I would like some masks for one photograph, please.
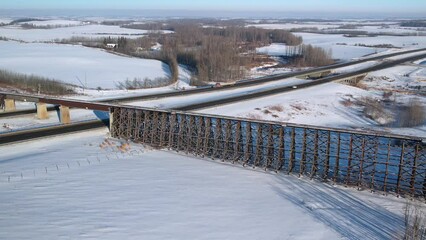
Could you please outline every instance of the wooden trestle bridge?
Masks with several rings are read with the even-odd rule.
[[[204,157],[255,168],[307,177],[376,191],[393,192],[399,195],[418,197],[426,197],[426,143],[420,138],[372,132],[354,131],[347,130],[263,121],[209,115],[118,106],[111,106],[110,111],[110,129],[112,137],[128,140],[149,145],[160,148],[166,148],[200,157]]]

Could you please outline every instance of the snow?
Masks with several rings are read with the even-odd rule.
[[[426,65],[426,58],[423,59],[419,60],[418,60],[413,63],[421,65]]]
[[[291,68],[278,68],[272,67],[276,65],[277,64],[266,64],[264,65],[259,67],[255,67],[251,69],[249,74],[251,78],[265,77],[265,76],[278,74],[282,74],[287,73],[293,71],[293,69]]]
[[[405,204],[405,199],[359,191],[283,174],[266,173],[262,170],[251,170],[238,166],[146,148],[140,145],[130,145],[130,150],[121,154],[116,147],[122,143],[115,141],[105,142],[106,130],[98,130],[23,143],[3,146],[0,164],[0,239],[204,239],[392,239],[402,231],[404,223],[402,210]]]
[[[160,99],[156,99],[144,101],[137,101],[126,103],[129,105],[147,107],[153,108],[168,109],[175,108],[191,104],[214,100],[222,98],[232,97],[246,95],[244,94],[260,91],[271,89],[284,86],[291,86],[307,82],[303,80],[296,78],[290,78],[279,81],[266,83],[259,85],[248,87],[233,89],[202,93],[185,96],[172,97]]]
[[[388,91],[409,91],[417,88],[420,89],[426,89],[426,69],[424,68],[412,66],[397,66],[392,68],[373,72],[368,74],[368,76],[363,83],[370,88],[379,90]]]
[[[336,58],[346,60],[359,57],[377,52],[385,51],[387,49],[356,46],[354,44],[376,45],[383,44],[391,44],[397,47],[401,47],[405,48],[412,47],[426,47],[426,37],[417,36],[403,37],[388,36],[366,37],[345,37],[339,34],[324,34],[302,33],[294,33],[297,35],[303,37],[304,44],[309,44],[326,49],[326,50],[331,49],[333,54],[333,58]],[[347,45],[340,45],[345,44]]]
[[[178,69],[179,73],[178,80],[174,85],[176,85],[173,87],[177,90],[183,90],[193,88],[195,87],[190,86],[191,80],[191,72],[185,65],[179,64],[179,68]]]
[[[115,88],[118,83],[128,79],[132,80],[135,78],[141,79],[148,78],[152,79],[159,78],[166,78],[170,76],[170,70],[167,64],[160,62],[162,61],[135,58],[125,57],[108,53],[99,49],[88,48],[80,46],[52,44],[34,43],[28,44],[9,41],[0,41],[0,65],[2,69],[27,74],[33,74],[59,80],[71,84],[88,88],[95,88],[99,87],[109,89]]]
[[[419,137],[426,137],[426,125],[409,128],[388,128],[379,126],[374,121],[363,116],[357,109],[344,106],[343,101],[347,99],[359,99],[363,97],[381,97],[381,92],[377,93],[371,92],[358,88],[337,83],[328,83],[317,86],[250,100],[199,110],[196,112],[203,113],[248,118],[253,119],[277,121],[316,126],[332,127],[334,128],[383,131]]]
[[[59,113],[56,111],[52,111],[48,114],[50,118],[41,120],[37,119],[36,115],[29,114],[24,116],[16,117],[4,117],[0,119],[0,133],[8,132],[16,130],[21,130],[58,125],[60,124]],[[100,117],[104,118],[108,118],[108,114],[102,112],[80,109],[70,109],[71,122],[73,123],[86,121],[100,119]],[[31,108],[30,105],[27,109],[35,108],[34,102]]]
[[[246,26],[250,27],[254,27],[266,29],[281,29],[288,30],[301,28],[305,28],[316,29],[326,31],[364,31],[369,33],[406,34],[420,33],[425,34],[426,30],[425,28],[420,28],[400,27],[398,23],[394,22],[373,22],[351,21],[346,22],[326,22],[318,23],[314,22],[288,23],[280,23],[258,24],[251,24]],[[339,28],[345,25],[355,25],[356,29],[347,29]]]
[[[304,44],[313,44],[311,45],[322,47],[326,50],[331,49],[333,58],[347,61],[352,59],[357,58],[374,53],[378,51],[383,51],[384,49],[369,48],[358,46],[352,46],[332,44],[331,45],[327,43],[322,44],[318,44],[307,41],[304,40]],[[285,55],[286,51],[286,45],[284,44],[273,43],[271,45],[259,48],[256,49],[257,53],[270,55],[271,56],[278,56]]]
[[[101,101],[104,100],[118,98],[126,96],[129,97],[136,96],[140,96],[170,92],[176,89],[172,86],[166,86],[166,87],[139,89],[129,90],[125,89],[121,90],[117,89],[107,90],[84,89],[80,88],[76,88],[77,95],[64,96],[65,98],[85,100]]]
[[[409,57],[413,57],[421,54],[426,54],[426,51],[419,51],[421,52],[417,52],[405,54],[395,56],[386,58],[386,59],[391,60],[397,60]]]
[[[0,24],[8,24],[14,20],[10,18],[0,18]]]
[[[344,109],[339,109],[339,101],[347,94],[366,94],[363,90],[335,83],[329,83],[313,87],[294,91],[286,93],[269,96],[232,104],[225,105],[197,111],[203,113],[224,115],[240,117],[247,117],[268,120],[297,123],[311,125],[334,127],[338,123],[342,126],[355,126],[359,125],[359,121],[342,114]],[[283,111],[275,111],[269,109],[277,105],[283,107]],[[272,112],[268,114],[262,113],[266,109]],[[330,88],[332,91],[335,94],[331,94]],[[300,106],[304,111],[299,110]],[[277,117],[272,116],[277,115]]]
[[[56,40],[68,39],[72,37],[102,38],[107,37],[120,37],[135,38],[140,37],[147,33],[147,30],[128,29],[117,26],[97,25],[91,24],[89,25],[75,26],[63,28],[43,29],[23,29],[19,27],[15,26],[6,26],[0,27],[0,36],[9,38],[10,39],[19,40],[27,42],[50,42]]]
[[[318,28],[319,30],[336,28],[340,26],[339,24],[335,24],[329,23],[325,24],[315,23],[291,23],[279,24],[275,23],[277,24],[256,24],[248,25],[248,27],[254,27],[266,29],[281,29],[288,30],[298,28]]]
[[[24,22],[28,24],[32,24],[35,26],[51,26],[55,27],[72,26],[76,26],[84,24],[81,21],[71,20],[57,19],[53,19],[55,20],[46,20],[36,21],[32,21]]]
[[[345,73],[352,72],[360,70],[371,67],[378,64],[378,62],[376,61],[368,61],[362,63],[349,66],[345,67],[339,68],[332,70],[333,73],[337,73],[341,74]]]
[[[287,46],[286,44],[274,43],[268,46],[257,48],[256,51],[259,54],[264,54],[272,56],[281,56],[286,55]]]

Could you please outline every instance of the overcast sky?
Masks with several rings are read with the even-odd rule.
[[[307,12],[312,11],[319,12],[324,11],[329,12],[338,11],[351,12],[349,11],[364,12],[396,12],[400,13],[405,12],[426,12],[426,0],[0,0],[0,9],[30,9],[34,8],[41,9],[134,9],[155,9],[160,10],[164,9],[171,10],[214,10],[237,11],[300,11]]]

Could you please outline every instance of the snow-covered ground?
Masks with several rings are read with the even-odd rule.
[[[291,68],[280,68],[282,67],[277,68],[271,67],[277,65],[275,64],[266,64],[264,65],[259,67],[255,67],[251,69],[250,70],[249,76],[252,78],[255,78],[267,76],[276,74],[280,74],[287,73],[293,71],[293,69]]]
[[[379,126],[372,120],[362,115],[359,109],[345,106],[344,101],[347,99],[360,99],[363,97],[381,97],[381,92],[376,93],[358,88],[336,83],[330,83],[322,85],[256,99],[199,110],[197,112],[204,113],[264,120],[268,120],[316,126],[321,126],[346,129],[358,129],[383,131],[406,135],[421,137],[426,137],[426,125],[408,128],[388,128]]]
[[[45,20],[31,21],[25,22],[23,23],[31,24],[35,26],[44,26],[59,27],[70,26],[74,26],[83,25],[84,23],[80,21],[72,20],[59,19],[56,19],[52,20]]]
[[[168,78],[170,75],[170,70],[167,64],[160,61],[119,56],[101,50],[79,46],[54,44],[34,43],[21,43],[10,41],[0,41],[0,68],[6,70],[12,71],[25,74],[33,74],[59,80],[68,83],[87,88],[95,88],[99,87],[109,89],[116,88],[118,83],[127,79],[132,80],[135,78],[143,80],[145,78],[155,79],[156,78]]]
[[[378,26],[361,26],[357,27],[354,29],[339,29],[339,31],[364,31],[362,32],[381,34],[379,33],[396,34],[425,34],[426,32],[426,28],[422,28],[400,27],[399,25],[386,25],[386,27]]]
[[[96,130],[0,147],[0,239],[257,239],[400,239],[404,224],[403,210],[406,200],[400,198],[340,187],[283,174],[273,174],[212,161],[107,139],[107,130]],[[74,46],[36,43],[28,44],[0,41],[0,67],[9,70],[55,78],[80,86],[114,88],[118,78],[122,80],[148,76],[166,76],[170,74],[167,66],[161,62],[117,56],[100,50]],[[197,111],[204,113],[352,129],[370,129],[426,137],[426,126],[411,128],[390,129],[379,127],[372,121],[360,115],[359,111],[343,104],[343,100],[372,96],[381,96],[381,91],[369,91],[335,83]],[[372,44],[388,43],[409,48],[414,42],[426,47],[426,38],[408,37],[346,38],[340,35],[303,34],[306,43],[333,49],[333,57],[346,60],[385,50],[353,46],[357,43]],[[30,42],[45,41],[74,36],[101,37],[120,34],[144,34],[141,30],[124,29],[114,26],[91,25],[48,30],[36,29],[28,30],[0,27],[0,35]],[[306,81],[295,78],[246,88],[132,103],[139,106],[167,108],[282,86],[295,85]],[[419,83],[424,87],[426,76],[425,67],[400,66],[368,74],[374,81],[365,83],[369,88],[384,87],[394,89]],[[126,95],[141,95],[171,91],[177,88],[188,88],[190,72],[179,66],[179,82],[172,86],[134,91],[79,89],[84,95],[70,97],[93,100]],[[0,132],[59,123],[57,112],[51,112],[49,120],[39,120],[30,115],[17,118],[0,118]],[[92,111],[71,109],[71,120],[76,121],[99,118],[100,114]],[[283,45],[272,45],[261,50],[269,54],[282,52]],[[377,62],[369,62],[336,70],[342,72],[370,66]],[[30,103],[19,103],[18,108],[35,107]],[[274,69],[269,71],[289,71],[289,69]],[[255,69],[252,74],[260,74]],[[426,104],[426,99],[420,98]]]
[[[32,115],[31,114],[23,116],[18,117],[0,118],[0,133],[8,132],[16,130],[21,130],[35,128],[50,126],[60,124],[59,113],[56,111],[49,112],[49,118],[41,120],[36,117],[36,114]],[[96,111],[80,109],[70,109],[70,114],[72,123],[90,120],[101,119],[108,119],[108,113]],[[35,105],[31,106],[27,107],[34,109]]]
[[[13,20],[14,19],[8,18],[4,18],[0,17],[0,24],[8,24],[12,22]]]
[[[268,46],[262,47],[256,49],[256,53],[260,54],[264,54],[272,56],[281,56],[286,55],[287,46],[286,44],[278,43],[274,43]]]
[[[362,83],[370,88],[378,90],[387,91],[411,91],[423,89],[426,89],[426,68],[411,66],[397,66],[392,68],[369,73],[368,76]]]
[[[336,34],[331,35],[327,34],[299,33],[294,33],[297,35],[303,37],[303,41],[305,44],[309,44],[326,49],[326,50],[331,49],[334,58],[346,60],[378,52],[385,51],[386,49],[374,47],[370,47],[354,46],[357,44],[373,45],[390,44],[396,47],[407,48],[415,47],[417,48],[426,47],[426,37],[418,36],[402,37],[388,36],[366,37],[346,37],[342,35]]]
[[[364,69],[370,67],[371,67],[378,64],[380,62],[376,61],[368,61],[366,62],[365,62],[358,64],[345,67],[339,68],[332,70],[333,73],[338,73],[340,74],[345,73],[352,72]]]
[[[400,198],[351,189],[287,175],[266,173],[262,170],[245,169],[239,166],[157,150],[153,150],[139,145],[129,145],[113,140],[106,140],[107,130],[98,130],[88,132],[56,137],[25,143],[3,146],[0,158],[0,233],[0,239],[237,239],[399,239],[404,223],[403,210],[406,200]],[[424,209],[423,203],[419,208]]]
[[[336,32],[334,31],[363,31],[368,33],[407,34],[407,33],[414,34],[419,33],[423,34],[426,33],[426,28],[402,27],[398,24],[394,22],[369,22],[351,21],[346,22],[327,22],[317,23],[313,22],[287,23],[278,23],[256,24],[250,24],[246,26],[250,27],[254,27],[266,29],[282,29],[286,30],[297,29],[311,29]],[[353,29],[349,29],[341,28],[346,25],[356,27]]]
[[[418,36],[402,37],[388,36],[366,37],[346,37],[342,35],[338,34],[325,34],[303,33],[296,33],[296,35],[303,37],[304,43],[316,45],[327,44],[333,44],[342,43],[350,45],[361,44],[372,45],[387,44],[391,44],[397,47],[408,47],[412,46],[419,47],[426,47],[426,37]]]
[[[340,24],[332,23],[324,23],[326,24],[318,23],[281,23],[283,24],[277,23],[270,23],[268,24],[252,24],[247,26],[249,27],[253,27],[267,29],[281,29],[288,30],[300,28],[316,28],[319,30],[328,29],[332,29],[336,28],[340,26]]]
[[[332,50],[332,58],[337,59],[348,61],[354,58],[356,58],[387,50],[380,48],[365,48],[367,47],[341,45],[324,43],[319,44],[313,43],[304,40],[304,43],[322,47],[326,50]],[[286,44],[271,44],[271,45],[263,47],[257,49],[257,53],[266,54],[272,56],[277,56],[286,55]]]
[[[246,117],[258,119],[297,123],[311,125],[335,127],[338,122],[340,126],[355,127],[368,124],[368,122],[362,121],[358,118],[349,117],[344,108],[339,103],[346,94],[359,95],[366,95],[366,92],[357,88],[335,83],[329,83],[323,85],[265,97],[242,102],[235,103],[197,111],[203,113],[215,114],[240,117]],[[277,110],[273,110],[277,107]]]
[[[91,25],[74,26],[70,27],[47,29],[23,29],[18,26],[6,26],[0,27],[0,36],[5,37],[10,39],[19,40],[27,42],[48,42],[56,40],[68,39],[72,37],[102,38],[110,36],[113,37],[120,37],[135,38],[140,37],[147,33],[147,30],[128,29],[117,26],[98,25],[90,24]]]
[[[291,86],[307,82],[305,80],[294,78],[290,78],[279,81],[266,83],[259,85],[241,88],[233,89],[211,92],[207,92],[198,94],[194,94],[186,96],[171,97],[167,98],[142,101],[136,101],[125,104],[129,105],[145,107],[153,108],[168,109],[175,108],[192,104],[199,102],[203,102],[221,99],[222,98],[241,96],[250,93],[272,89],[279,87],[286,86]]]

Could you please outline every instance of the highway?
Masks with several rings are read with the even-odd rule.
[[[176,110],[187,111],[207,108],[220,105],[238,102],[255,98],[267,96],[281,93],[293,91],[314,86],[335,81],[359,75],[392,67],[401,64],[401,63],[413,61],[424,58],[426,57],[426,53],[423,54],[391,61],[387,61],[377,65],[369,67],[356,71],[322,78],[308,82],[309,83],[300,84],[293,86],[286,86],[278,88],[250,93],[242,93],[238,95],[226,98],[192,104],[175,108],[173,109]]]
[[[280,87],[272,89],[250,93],[243,92],[239,95],[220,99],[177,107],[169,110],[187,111],[211,107],[219,105],[227,104],[265,96],[297,90],[314,86],[371,72],[388,68],[405,62],[414,61],[426,57],[426,53],[391,61],[386,61],[377,65],[363,69],[348,73],[326,77],[319,79],[310,81],[307,83],[291,86]],[[53,126],[16,131],[9,132],[0,134],[0,145],[43,137],[56,135],[97,128],[104,128],[109,124],[104,121],[98,120],[91,120],[64,125],[58,124]],[[38,97],[15,94],[10,94],[19,99],[32,98],[37,98],[31,101],[39,101],[50,104],[63,104],[67,106],[102,111],[108,111],[109,107],[115,104],[81,101],[77,101],[66,99],[43,97]]]
[[[426,48],[417,49],[372,57],[371,57],[349,62],[335,64],[301,71],[279,74],[258,78],[242,80],[230,85],[225,85],[221,87],[213,88],[215,87],[198,88],[181,91],[175,91],[163,93],[134,96],[128,96],[117,98],[105,99],[95,102],[104,103],[118,102],[122,103],[134,101],[141,101],[146,100],[180,96],[184,96],[208,92],[221,91],[257,85],[293,77],[301,76],[322,71],[325,71],[358,64],[369,61],[379,60],[400,55],[413,53],[417,52],[426,51]],[[0,113],[0,117],[9,117],[36,113],[36,109],[28,109],[26,110],[21,110],[10,112],[6,112]],[[37,101],[54,104],[62,104],[57,101],[53,102],[47,102],[47,100],[42,101],[42,97],[37,97]],[[4,92],[0,92],[0,95],[19,96],[19,94],[12,94]],[[51,106],[47,108],[50,111],[58,110],[56,106]],[[107,107],[102,109],[95,109],[98,110],[107,111]],[[74,102],[79,102],[76,100],[70,100]],[[73,107],[70,105],[66,105],[63,101],[64,105]]]
[[[45,137],[58,135],[68,133],[83,131],[91,129],[101,128],[105,128],[108,124],[100,120],[90,120],[88,121],[83,121],[65,125],[61,124],[58,124],[46,127],[34,128],[23,130],[13,131],[0,134],[0,145],[29,140]]]

